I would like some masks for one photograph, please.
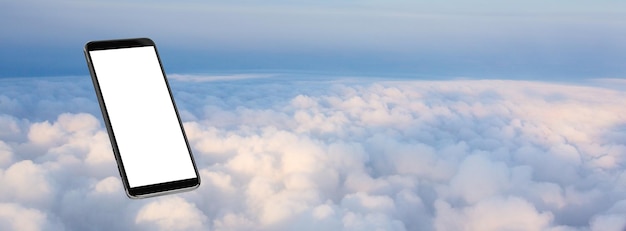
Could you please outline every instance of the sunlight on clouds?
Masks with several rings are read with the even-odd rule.
[[[624,93],[597,88],[515,81],[455,81],[451,82],[391,82],[349,87],[341,84],[331,86],[332,90],[323,95],[297,95],[290,100],[287,110],[296,124],[286,121],[282,127],[246,124],[234,130],[228,128],[230,123],[221,124],[215,120],[188,122],[194,133],[210,132],[210,136],[193,136],[192,141],[202,147],[212,147],[204,155],[210,157],[221,156],[236,178],[247,177],[255,190],[248,189],[248,198],[282,196],[283,201],[291,200],[283,192],[291,187],[289,172],[280,172],[280,167],[294,152],[304,159],[289,164],[295,166],[313,156],[316,161],[295,168],[310,178],[297,178],[306,185],[330,181],[332,186],[313,188],[324,198],[300,199],[320,203],[329,197],[338,209],[331,213],[347,222],[360,217],[376,217],[366,209],[346,202],[365,192],[381,196],[412,192],[418,209],[423,202],[433,207],[436,196],[454,205],[459,215],[471,217],[482,216],[473,210],[485,210],[493,204],[485,202],[506,195],[518,195],[523,197],[498,202],[529,213],[526,220],[508,220],[485,227],[477,225],[468,230],[512,228],[509,223],[527,223],[539,230],[549,227],[561,228],[577,224],[566,210],[574,208],[601,211],[600,207],[589,202],[602,200],[594,196],[597,190],[585,185],[604,174],[614,171],[623,160],[623,152],[614,152],[610,155],[602,154],[606,162],[594,160],[599,145],[617,148],[624,145],[601,139],[602,132],[625,121],[620,116],[622,102],[617,101]],[[434,220],[426,219],[417,224],[404,219],[405,228],[411,229],[439,227],[429,225],[438,222],[440,211],[434,213],[420,212]],[[308,213],[301,209],[291,210],[286,207],[277,206],[274,211],[286,226],[290,221],[281,211],[288,209],[294,219]],[[394,204],[382,213],[398,217],[411,217],[398,212]],[[601,100],[594,96],[610,94],[617,100]],[[602,121],[585,122],[596,115],[601,117]],[[274,145],[277,134],[282,134],[280,145]],[[343,223],[343,229],[349,229],[348,225],[357,223]],[[553,108],[559,117],[549,114]],[[322,172],[328,177],[318,177]],[[288,131],[294,125],[297,129]],[[314,206],[308,206],[311,212]]]
[[[514,197],[502,198],[497,197],[484,200],[474,206],[460,209],[456,209],[452,207],[446,202],[436,200],[435,205],[438,215],[435,221],[435,229],[444,231],[449,230],[476,230],[487,231],[510,230],[521,230],[536,231],[547,230],[554,216],[549,212],[538,212],[532,204],[522,199]]]
[[[154,224],[158,230],[202,230],[203,224],[206,218],[193,204],[191,204],[182,198],[174,196],[175,197],[162,198],[157,201],[145,205],[138,213],[135,222],[139,224]]]
[[[46,229],[46,214],[36,209],[24,208],[20,204],[10,203],[0,203],[0,229],[5,230],[13,230],[32,231],[36,231]]]
[[[51,185],[46,178],[46,173],[43,167],[28,160],[25,160],[15,163],[5,170],[0,179],[0,182],[3,187],[0,190],[1,193],[0,198],[8,199],[8,201],[18,201],[29,204],[38,204],[48,200],[51,195],[52,191]]]
[[[97,193],[114,193],[121,192],[123,191],[123,187],[121,182],[118,178],[114,177],[108,177],[98,182],[94,187],[94,191]]]
[[[115,165],[108,138],[97,113],[62,113],[41,119],[4,113],[0,118],[0,157],[0,228],[15,229],[83,230],[91,227],[116,230],[482,230],[620,230],[626,226],[626,175],[623,170],[626,159],[626,101],[626,92],[610,88],[524,81],[486,80],[416,81],[379,81],[359,79],[273,81],[275,77],[202,81],[172,80],[171,86],[181,111],[185,111],[184,125],[202,177],[202,186],[192,192],[144,200],[127,200]],[[20,211],[35,222],[25,225],[8,211]],[[13,111],[22,111],[24,99],[14,95],[4,100],[18,103]],[[76,89],[92,87],[78,82]]]

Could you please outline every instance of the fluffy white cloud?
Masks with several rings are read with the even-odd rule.
[[[77,230],[94,229],[129,230],[605,230],[620,230],[626,227],[626,175],[623,167],[626,161],[626,92],[618,87],[590,86],[523,81],[477,80],[422,81],[329,78],[314,80],[273,76],[229,79],[180,75],[171,82],[199,168],[203,184],[196,191],[145,200],[130,200],[125,197],[90,83],[78,79],[29,80],[0,95],[3,111],[0,120],[0,229]],[[67,93],[57,97],[33,98],[27,93],[32,86],[54,86],[69,85]],[[14,217],[13,212],[20,212],[34,222],[27,224]],[[40,88],[44,96],[60,95],[52,88]]]
[[[135,219],[135,223],[142,225],[147,224],[154,225],[159,230],[203,230],[203,224],[207,218],[194,205],[179,197],[174,196],[174,197],[163,198],[157,201],[145,205],[138,213]]]
[[[50,225],[47,219],[46,214],[36,209],[29,208],[25,208],[19,204],[11,203],[0,203],[0,229],[5,230],[12,230],[35,231],[49,229],[48,225]]]
[[[10,164],[13,156],[13,152],[11,147],[4,142],[0,140],[0,167],[6,166],[6,165]]]
[[[435,222],[435,226],[436,230],[460,230],[475,231],[520,230],[537,231],[546,230],[549,226],[553,218],[552,212],[538,212],[532,204],[522,199],[514,197],[508,198],[491,198],[484,200],[473,206],[460,209],[451,207],[447,202],[439,201],[434,202],[437,215]]]
[[[24,160],[13,164],[0,174],[0,185],[3,185],[0,189],[0,198],[2,198],[6,201],[18,201],[29,205],[34,203],[37,204],[49,200],[53,191],[51,184],[46,177],[46,171],[42,166],[35,164],[30,160]]]

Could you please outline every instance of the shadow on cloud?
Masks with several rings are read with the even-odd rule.
[[[618,230],[626,225],[626,178],[623,172],[626,152],[624,123],[625,92],[608,88],[526,81],[478,80],[422,81],[332,78],[310,81],[303,78],[247,77],[236,78],[201,76],[178,76],[171,83],[203,180],[202,186],[193,192],[137,201],[125,197],[90,83],[82,78],[4,80],[0,100],[0,229],[39,230],[83,230],[91,228],[121,230],[492,230]],[[32,86],[41,86],[35,93]]]

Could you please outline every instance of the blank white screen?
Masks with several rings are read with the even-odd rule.
[[[136,187],[197,177],[176,114],[170,95],[153,46],[90,51],[90,55],[117,144],[130,187]]]

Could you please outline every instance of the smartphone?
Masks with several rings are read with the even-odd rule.
[[[133,198],[142,198],[196,189],[200,184],[200,177],[188,142],[164,71],[154,42],[147,38],[94,41],[86,43],[84,50],[88,66],[121,177],[128,197]]]

